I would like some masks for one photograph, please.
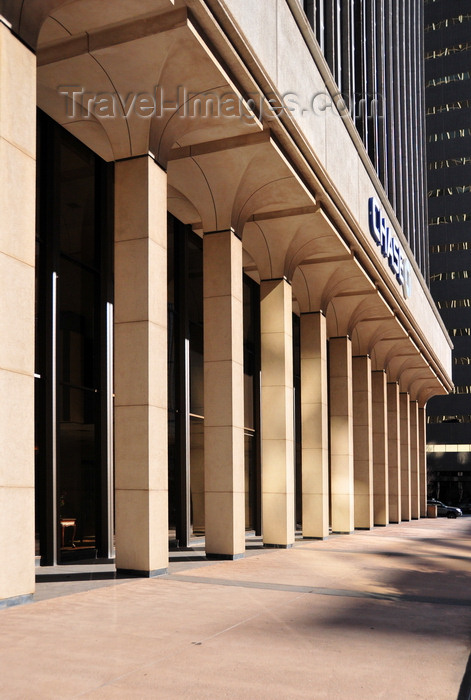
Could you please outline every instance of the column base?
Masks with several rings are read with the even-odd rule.
[[[375,522],[374,527],[385,527],[389,524],[387,523],[376,523]]]
[[[206,552],[206,559],[215,560],[228,560],[232,561],[244,558],[245,553],[233,554],[224,554],[212,553]]]
[[[369,531],[373,530],[373,527],[369,526],[364,526],[366,527],[361,526],[357,526],[356,528],[355,526],[355,530],[365,531]]]
[[[329,537],[327,536],[304,536],[303,534],[302,539],[305,540],[317,540],[324,541],[329,539]]]
[[[115,571],[119,577],[134,578],[152,578],[168,574],[168,568],[165,568],[148,571],[147,570],[143,570],[125,569],[119,568]]]
[[[267,543],[263,543],[263,547],[266,548],[273,548],[288,549],[293,547],[293,544],[279,544]]]
[[[21,595],[0,600],[0,610],[6,608],[15,606],[22,605],[33,602],[33,593],[29,594]]]
[[[345,531],[340,531],[334,530],[336,531],[332,531],[332,534],[339,535],[349,535],[353,533],[354,532],[353,530]]]

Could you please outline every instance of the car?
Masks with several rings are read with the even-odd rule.
[[[465,504],[460,504],[457,506],[455,506],[461,510],[463,514],[471,514],[471,503],[463,503]]]
[[[456,507],[446,505],[442,502],[435,499],[427,499],[427,505],[437,505],[437,515],[440,517],[456,518],[462,516],[463,514],[461,509]]]

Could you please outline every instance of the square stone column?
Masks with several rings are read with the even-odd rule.
[[[410,441],[410,397],[408,392],[400,392],[400,432],[401,454],[401,521],[409,521],[411,518],[411,500],[410,496],[411,492]]]
[[[34,451],[35,273],[36,116],[36,57],[10,31],[0,19],[0,334],[0,598],[4,605],[21,603],[30,599],[35,588]]]
[[[168,563],[168,472],[167,437],[168,429],[167,396],[167,175],[148,155],[116,163],[115,172],[115,343],[114,364],[115,386],[115,476],[116,564],[118,569],[132,571],[144,577],[166,572]]]
[[[203,256],[204,284],[204,413],[205,533],[207,557],[234,559],[243,556],[245,549],[244,427],[243,358],[243,308],[242,243],[231,229],[204,235]]]
[[[347,534],[352,532],[354,528],[354,482],[353,415],[352,351],[350,337],[338,337],[329,339],[329,403],[330,425],[330,460],[331,482],[331,520],[333,532]]]
[[[353,385],[353,433],[354,455],[354,523],[356,529],[371,529],[373,525],[373,434],[372,409],[372,393],[371,360],[369,356],[355,356],[352,361]]]
[[[400,426],[399,393],[399,386],[397,382],[393,382],[387,384],[388,414],[388,469],[389,477],[388,481],[389,487],[389,521],[392,523],[397,523],[401,521],[401,473],[400,469],[401,459]]]
[[[427,517],[427,476],[426,453],[426,409],[419,407],[418,412],[419,445],[419,497],[420,517]]]
[[[303,537],[308,538],[325,539],[329,534],[329,464],[328,441],[328,382],[326,320],[321,312],[301,314],[301,402],[302,444],[302,508],[303,518],[302,527]]]
[[[384,526],[389,523],[389,493],[388,470],[388,431],[387,376],[384,370],[372,371],[372,409],[373,431],[373,478],[374,524]]]
[[[419,414],[418,401],[410,401],[410,473],[411,485],[410,490],[411,512],[411,519],[418,519],[420,516],[420,492],[419,475],[420,471],[419,464]]]
[[[261,394],[262,454],[262,519],[263,541],[266,546],[283,547],[291,547],[294,542],[294,416],[293,391],[292,289],[285,279],[261,281],[261,365],[262,371]]]

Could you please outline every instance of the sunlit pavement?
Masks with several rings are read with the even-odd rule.
[[[407,700],[414,698],[449,700],[470,698],[463,679],[471,647],[471,516],[455,520],[427,519],[316,541],[298,541],[292,550],[265,550],[257,538],[248,538],[248,557],[234,562],[206,562],[200,542],[190,551],[173,553],[169,575],[154,579],[114,579],[110,565],[91,569],[77,565],[41,574],[35,603],[0,611],[0,696],[2,700],[40,698],[190,698],[283,699],[302,698]]]

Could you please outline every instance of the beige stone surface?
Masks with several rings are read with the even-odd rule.
[[[16,38],[4,24],[0,23],[0,298],[0,394],[2,398],[0,416],[0,599],[32,594],[34,590],[34,374],[35,283],[36,105],[36,64],[34,55]]]
[[[401,454],[401,520],[411,520],[411,468],[410,427],[410,397],[408,392],[400,392],[400,432]]]
[[[142,238],[120,241],[115,245],[115,274],[118,279],[128,282],[117,288],[115,301],[117,309],[115,320],[118,323],[144,320],[149,320],[158,325],[165,326],[167,309],[159,292],[158,285],[150,284],[149,276],[151,273],[154,278],[162,281],[166,279],[167,269],[166,250],[153,240]]]
[[[263,417],[262,426],[262,515],[264,544],[290,546],[294,541],[294,464],[292,342],[292,294],[290,285],[284,280],[273,280],[261,282],[261,412]],[[273,352],[275,346],[279,351]]]
[[[244,413],[242,279],[242,243],[231,229],[215,233],[205,234],[203,244],[204,368],[204,464],[206,552],[213,555],[240,556],[244,551],[245,511],[244,462]]]
[[[304,537],[326,538],[329,533],[329,442],[328,385],[326,319],[322,313],[301,314],[301,411],[302,433],[302,492],[303,516],[302,531]]]
[[[411,511],[411,519],[417,519],[420,517],[420,486],[419,445],[419,409],[417,401],[410,401],[410,461],[411,483],[410,491]]]
[[[168,497],[167,490],[133,489],[125,489],[115,488],[116,547],[116,568],[148,572],[166,569],[168,561],[168,526],[167,517]]]
[[[387,393],[388,407],[387,411],[388,419],[388,463],[389,485],[389,521],[393,523],[401,522],[401,470],[400,472],[401,457],[399,397],[399,386],[397,382],[388,382],[387,387]]]
[[[426,452],[426,409],[422,407],[419,407],[419,416],[418,420],[419,434],[419,490],[420,512],[420,517],[426,517],[427,507],[426,509],[427,493],[427,475]]]
[[[385,371],[373,371],[372,376],[372,392],[373,402],[372,407],[373,429],[373,461],[374,525],[386,525],[389,521],[389,490],[388,467],[388,446],[387,377]]]
[[[0,250],[0,297],[2,301],[0,312],[0,368],[33,376],[34,368],[34,267],[4,254]]]
[[[469,517],[456,520],[423,520],[321,541],[297,543],[294,549],[257,551],[251,558],[180,570],[166,578],[115,582],[119,585],[66,595],[30,605],[1,611],[0,655],[6,671],[0,677],[1,696],[12,699],[30,697],[33,682],[35,697],[42,699],[84,697],[90,700],[132,698],[226,698],[271,700],[352,698],[400,700],[411,697],[447,700],[457,697],[469,654]],[[66,633],[73,627],[73,664],[68,643],[57,644],[58,632]],[[67,582],[42,585],[68,587]]]
[[[34,487],[30,484],[24,484],[20,487],[1,484],[0,489],[0,549],[2,565],[0,575],[0,600],[33,594],[35,587],[34,566]],[[14,463],[9,466],[14,467]]]
[[[239,450],[235,451],[243,439],[243,428],[229,425],[219,426],[211,426],[205,425],[205,432],[204,451],[207,468],[205,474],[206,491],[225,492],[241,492],[243,488],[243,481],[241,477],[244,467],[244,452]]]
[[[0,403],[0,487],[15,488],[34,488],[34,386],[32,377],[25,375],[0,369],[0,396],[3,397]]]
[[[0,123],[0,209],[2,213],[0,229],[0,252],[32,267],[35,263],[35,212],[36,190],[36,167],[35,158],[12,144],[2,136]],[[29,130],[25,126],[25,131],[28,135]]]
[[[167,568],[168,558],[168,475],[167,434],[168,427],[167,404],[167,292],[165,242],[166,211],[155,211],[154,204],[166,201],[166,179],[162,171],[149,156],[118,163],[116,167],[115,194],[115,264],[115,287],[114,374],[116,420],[115,425],[115,484],[116,555],[118,568],[150,572]]]
[[[235,361],[225,360],[223,361],[205,361],[205,395],[204,399],[205,413],[205,420],[208,426],[228,426],[232,425],[238,428],[243,428],[243,365]],[[214,342],[217,343],[217,336],[214,336]],[[222,402],[221,394],[226,397]]]
[[[357,356],[352,358],[353,399],[353,433],[354,455],[354,522],[356,528],[368,529],[372,527],[374,521],[373,498],[373,430],[371,360],[369,356]]]
[[[36,63],[34,54],[26,48],[24,44],[15,37],[3,23],[0,26],[0,137],[9,142],[12,146],[26,154],[34,161],[36,157]]]
[[[164,408],[144,405],[115,406],[115,452],[120,466],[115,475],[116,488],[157,489],[165,488],[167,481],[166,473],[159,467],[168,459],[166,431],[167,412]]]
[[[354,461],[353,442],[353,397],[351,340],[347,337],[329,339],[329,396],[330,430],[331,507],[331,523],[333,532],[351,532],[354,527],[354,474],[353,465]]]
[[[243,364],[243,340],[240,335],[243,324],[242,318],[243,308],[240,298],[228,296],[205,297],[205,306],[206,310],[205,323],[208,337],[217,338],[218,342],[212,343],[205,352],[209,361],[216,362],[232,359],[239,364]],[[231,323],[221,323],[221,319],[228,319]]]

